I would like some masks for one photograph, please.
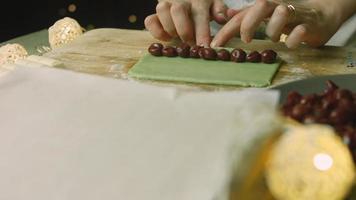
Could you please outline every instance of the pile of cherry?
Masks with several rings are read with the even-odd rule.
[[[282,110],[285,116],[288,116],[302,123],[318,123],[331,125],[349,148],[351,150],[355,163],[356,161],[356,93],[353,93],[349,90],[341,89],[331,81],[326,82],[327,87],[322,94],[311,94],[303,96],[295,91],[289,93],[286,101],[282,107]]]
[[[248,54],[243,50],[237,48],[232,50],[231,52],[225,49],[220,49],[216,50],[212,48],[207,48],[199,46],[190,46],[185,43],[183,43],[176,47],[170,46],[164,46],[159,43],[152,43],[148,49],[149,53],[154,56],[176,57],[178,56],[184,58],[202,58],[206,60],[216,60],[238,62],[250,62],[257,63],[261,62],[270,64],[275,62],[277,57],[277,53],[272,50],[265,50],[260,53],[256,51],[253,51]]]

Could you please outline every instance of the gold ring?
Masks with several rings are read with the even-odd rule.
[[[296,14],[297,16],[296,9],[293,5],[289,4],[288,3],[287,8],[290,14],[289,19],[290,22],[294,22],[296,19]]]

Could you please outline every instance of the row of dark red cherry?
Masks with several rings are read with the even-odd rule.
[[[302,95],[294,91],[289,93],[286,101],[282,107],[282,110],[285,116],[288,116],[302,123],[316,123],[327,124],[333,126],[336,132],[342,137],[344,142],[348,145],[356,163],[356,93],[354,93],[349,90],[339,88],[335,83],[328,81],[327,86],[323,94],[316,94]]]
[[[248,54],[243,50],[238,48],[232,50],[231,52],[225,49],[220,49],[216,50],[212,48],[207,48],[199,46],[191,46],[185,43],[183,43],[176,47],[170,46],[164,46],[159,43],[152,43],[148,49],[149,53],[154,56],[176,57],[178,56],[184,58],[202,58],[206,60],[217,60],[237,62],[250,62],[257,63],[261,62],[270,64],[275,62],[277,57],[277,53],[272,50],[265,50],[260,53],[256,51],[253,51]]]

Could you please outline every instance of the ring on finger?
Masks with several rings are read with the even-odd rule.
[[[287,7],[289,13],[289,17],[288,21],[291,22],[292,22],[296,21],[297,15],[296,9],[295,6],[291,5],[293,4],[288,4]]]

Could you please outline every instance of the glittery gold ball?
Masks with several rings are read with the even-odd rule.
[[[0,47],[0,65],[6,64],[9,63],[13,63],[20,59],[23,59],[27,57],[28,56],[28,52],[26,50],[22,45],[18,44],[14,43],[16,44],[7,44],[3,46]]]
[[[73,19],[68,17],[66,17],[62,19],[57,21],[54,25],[49,28],[49,41],[51,48],[55,48],[68,43],[72,41],[78,37],[79,36],[83,34],[83,29],[76,20]]]
[[[348,193],[354,182],[355,174],[354,164],[350,153],[348,149],[330,127],[321,125],[309,125],[307,126],[293,126],[282,136],[272,151],[270,160],[267,165],[266,173],[267,183],[271,192],[276,199],[291,200],[313,199],[314,200],[331,200],[342,199]]]

